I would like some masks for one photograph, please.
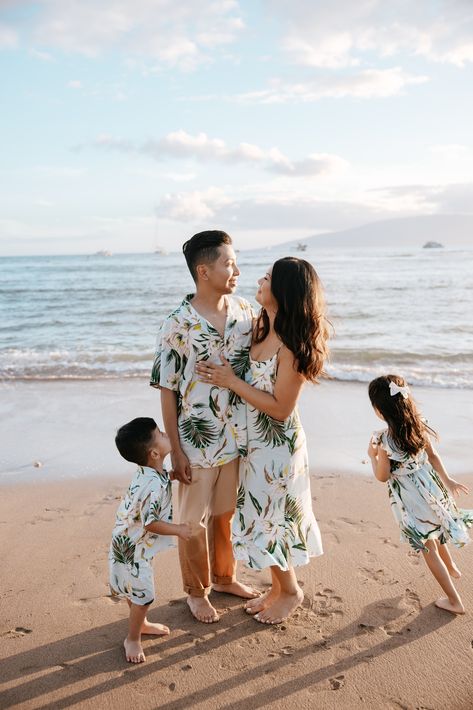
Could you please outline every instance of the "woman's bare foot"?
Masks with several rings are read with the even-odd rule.
[[[262,594],[260,591],[237,581],[229,584],[213,584],[212,587],[213,591],[230,594],[246,599],[253,599],[258,597]]]
[[[434,603],[438,608],[443,609],[457,615],[466,613],[463,605],[460,601],[453,603],[447,598],[440,598]]]
[[[302,602],[305,596],[300,588],[295,593],[291,594],[280,591],[277,598],[269,607],[254,615],[254,618],[261,623],[272,624],[279,624],[290,616]]]
[[[245,611],[249,614],[253,615],[262,611],[273,603],[277,598],[280,593],[271,587],[267,590],[259,597],[249,601],[245,605]]]
[[[150,622],[146,619],[143,623],[141,627],[141,634],[153,635],[160,636],[164,636],[169,634],[170,630],[168,626],[158,623],[154,623]]]
[[[209,601],[207,596],[201,597],[189,596],[187,598],[187,603],[191,612],[195,619],[204,623],[213,623],[219,621],[219,617],[216,610]]]
[[[140,663],[145,662],[146,659],[143,650],[141,643],[138,641],[130,641],[127,636],[124,642],[125,653],[127,662],[134,663]]]

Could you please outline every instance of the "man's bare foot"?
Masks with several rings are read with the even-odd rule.
[[[260,596],[261,592],[255,589],[240,582],[236,581],[229,584],[213,584],[212,587],[213,591],[225,593],[237,596],[246,599],[254,599]]]
[[[127,636],[124,642],[125,653],[127,662],[134,663],[140,663],[145,662],[146,659],[143,650],[141,643],[138,641],[130,641]]]
[[[204,623],[213,623],[219,621],[219,615],[206,596],[202,597],[189,596],[187,598],[187,603],[191,612],[195,619]]]
[[[462,574],[458,567],[457,567],[455,563],[452,563],[452,565],[448,567],[448,571],[451,578],[457,579],[461,579]]]
[[[141,634],[153,635],[160,636],[164,636],[169,634],[170,630],[168,626],[158,623],[153,623],[145,620],[141,627]]]
[[[463,604],[460,602],[453,603],[447,598],[440,598],[434,603],[438,608],[443,609],[450,612],[454,614],[464,614],[465,610]]]
[[[262,611],[273,603],[277,598],[280,593],[272,587],[265,591],[262,595],[254,599],[248,601],[245,605],[245,611],[249,614],[253,615]]]
[[[295,594],[290,594],[279,592],[277,599],[273,603],[273,604],[262,611],[254,615],[254,618],[261,623],[272,624],[279,624],[291,615],[303,601],[304,595],[300,588]]]

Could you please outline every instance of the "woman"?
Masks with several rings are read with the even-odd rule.
[[[294,567],[308,564],[310,557],[323,554],[319,529],[313,514],[306,442],[296,408],[298,398],[305,382],[317,382],[328,354],[328,329],[325,317],[322,285],[313,267],[306,261],[292,257],[286,257],[278,260],[259,282],[256,299],[262,308],[255,323],[246,382],[240,379],[224,359],[221,366],[204,361],[196,367],[202,379],[212,384],[230,389],[247,402],[248,452],[240,461],[240,483],[236,513],[233,524],[233,541],[235,557],[258,569],[270,567],[272,580],[270,589],[260,597],[247,603],[246,610],[262,623],[277,624],[289,616],[303,601],[303,593],[296,579]]]

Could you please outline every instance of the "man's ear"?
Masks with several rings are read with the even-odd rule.
[[[204,264],[200,264],[196,266],[196,273],[199,279],[206,280],[204,281],[208,280],[208,265]]]

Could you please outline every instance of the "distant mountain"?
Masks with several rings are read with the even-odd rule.
[[[447,247],[458,246],[466,246],[473,247],[473,215],[430,215],[386,220],[370,223],[359,227],[341,231],[311,236],[302,240],[300,239],[285,243],[294,246],[301,242],[312,247],[327,248],[331,247],[344,248],[351,247],[371,248],[382,247],[422,247],[427,241],[436,241]]]

